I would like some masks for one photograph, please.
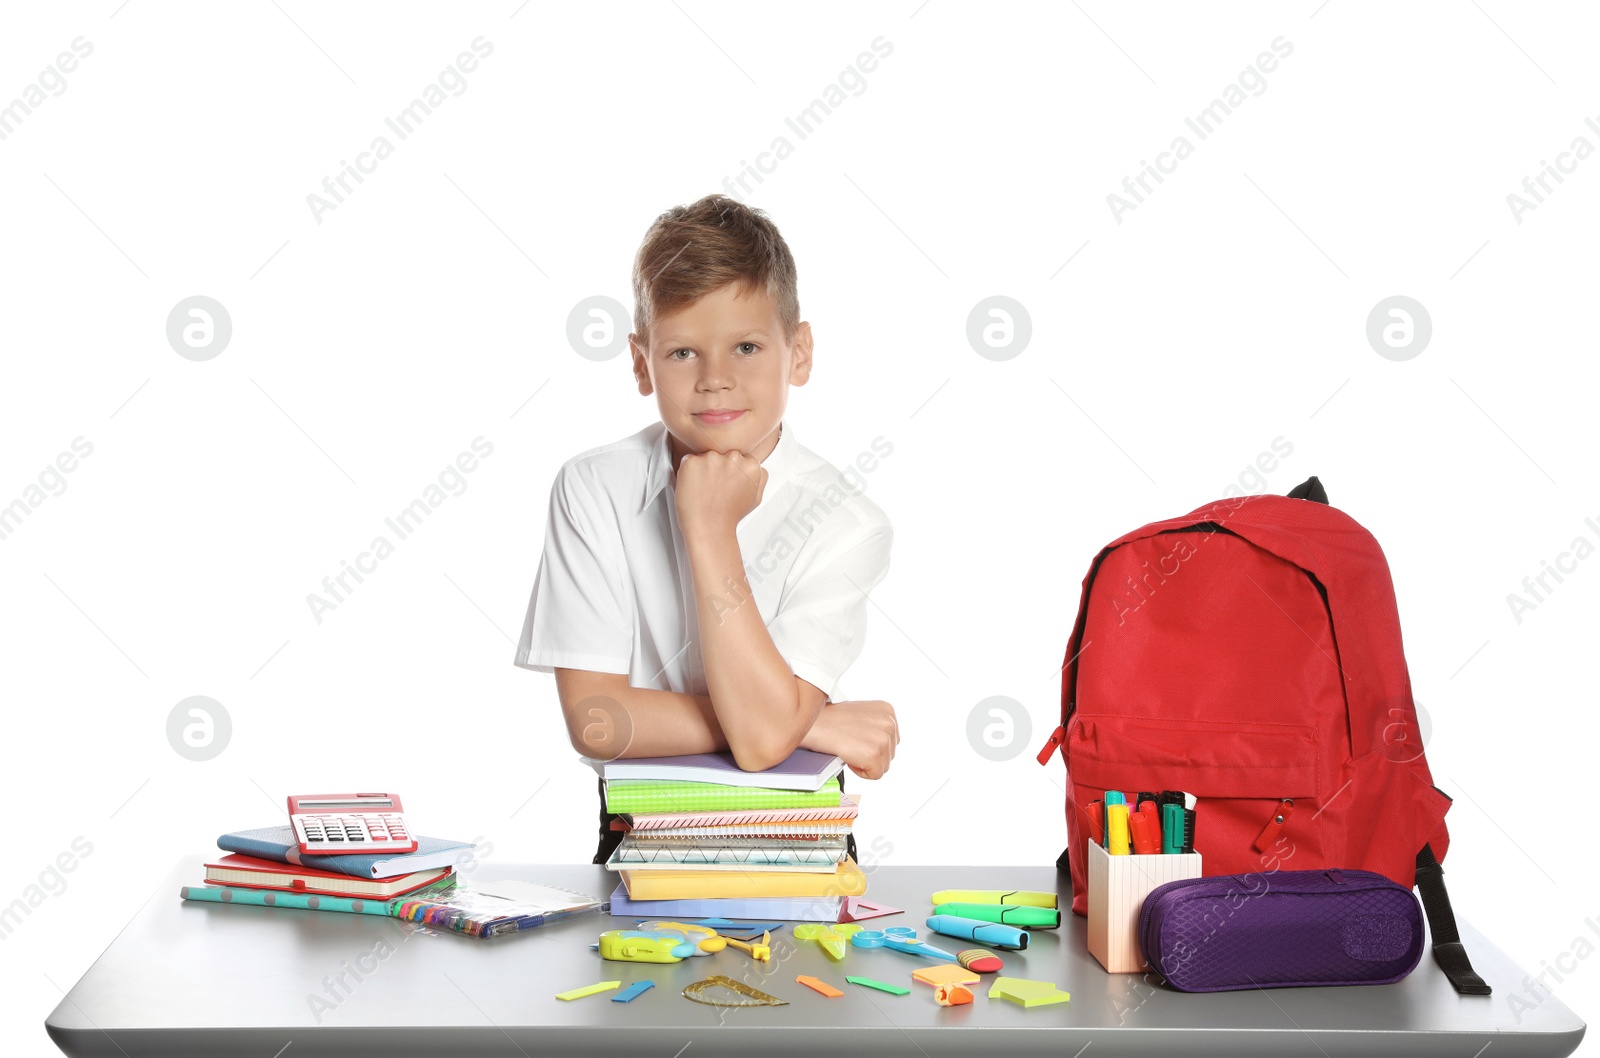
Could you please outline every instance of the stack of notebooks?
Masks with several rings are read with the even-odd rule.
[[[625,835],[605,867],[620,873],[621,883],[611,897],[612,914],[662,919],[722,917],[836,922],[847,898],[864,894],[866,878],[846,849],[859,799],[841,794],[839,776],[844,766],[841,758],[799,748],[778,766],[758,773],[740,770],[730,752],[616,760],[604,763],[606,811],[617,814]]]
[[[415,852],[331,855],[302,854],[289,825],[229,833],[218,839],[219,848],[228,853],[205,865],[204,886],[183,886],[179,896],[190,901],[389,916],[474,937],[489,937],[533,928],[568,915],[605,910],[604,902],[581,893],[517,880],[464,884],[455,875],[454,866],[467,860],[476,852],[473,844],[418,836]]]

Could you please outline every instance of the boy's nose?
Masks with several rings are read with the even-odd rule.
[[[728,388],[731,384],[732,377],[725,367],[708,361],[703,364],[697,382],[697,387],[702,390],[715,390]]]

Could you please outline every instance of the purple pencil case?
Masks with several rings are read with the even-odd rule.
[[[1255,988],[1393,983],[1404,978],[1418,965],[1425,941],[1421,904],[1412,891],[1379,874],[1365,870],[1328,869],[1217,876],[1168,882],[1152,890],[1141,907],[1137,935],[1146,963],[1178,991],[1205,992]]]

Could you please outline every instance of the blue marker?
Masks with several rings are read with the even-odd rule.
[[[1026,950],[1029,937],[1027,931],[1011,926],[952,915],[933,915],[926,920],[926,928],[942,934],[1011,950]]]

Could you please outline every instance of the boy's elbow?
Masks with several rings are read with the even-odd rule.
[[[745,772],[758,772],[770,769],[786,758],[787,754],[778,755],[771,748],[746,745],[730,746],[730,750],[738,767]]]
[[[746,772],[766,771],[782,763],[794,750],[797,744],[787,745],[780,740],[762,739],[757,741],[745,740],[736,745],[731,742],[729,748],[737,765]]]

